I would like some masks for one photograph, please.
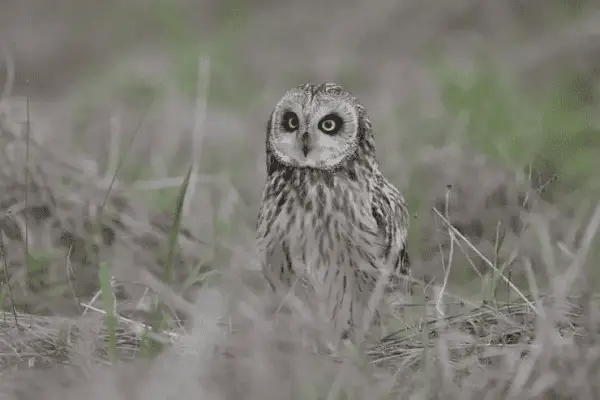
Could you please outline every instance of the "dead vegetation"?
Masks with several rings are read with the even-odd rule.
[[[599,390],[593,377],[599,361],[599,301],[581,281],[589,265],[589,253],[600,222],[599,208],[584,226],[578,249],[569,254],[569,266],[550,274],[548,294],[539,293],[529,259],[524,255],[518,260],[529,279],[528,296],[509,283],[503,286],[509,301],[499,300],[499,282],[508,280],[502,262],[480,252],[458,225],[443,217],[449,213],[449,199],[431,212],[443,223],[437,228],[446,234],[444,273],[453,267],[453,247],[482,261],[485,276],[495,275],[494,294],[487,300],[471,300],[454,295],[441,281],[415,283],[428,288],[410,304],[397,302],[400,318],[407,317],[407,309],[417,310],[414,324],[404,321],[403,328],[358,351],[347,348],[334,355],[315,351],[302,332],[309,331],[318,336],[319,323],[293,313],[273,321],[265,311],[264,290],[251,287],[235,269],[224,270],[218,294],[203,305],[213,316],[203,321],[201,309],[182,298],[180,289],[170,289],[160,282],[165,260],[161,242],[167,243],[174,223],[165,220],[162,227],[133,213],[131,202],[119,181],[112,195],[105,197],[106,179],[92,177],[71,158],[67,164],[38,146],[15,127],[3,124],[2,137],[4,149],[11,149],[3,160],[4,188],[2,200],[6,211],[2,228],[4,269],[2,273],[7,305],[0,319],[0,365],[4,376],[11,377],[19,371],[58,371],[59,366],[107,365],[85,379],[100,382],[116,359],[133,362],[148,358],[143,367],[132,364],[132,371],[142,367],[145,372],[133,386],[140,397],[145,383],[161,378],[170,386],[174,378],[152,372],[154,363],[192,368],[187,384],[196,390],[212,390],[232,398],[286,398],[288,391],[298,391],[314,399],[324,392],[331,396],[364,396],[377,394],[382,398],[407,396],[425,390],[431,395],[461,398],[501,397],[509,393],[520,398],[544,398],[551,395],[567,398]],[[141,258],[133,257],[135,267],[155,273],[138,272],[138,283],[158,294],[164,306],[179,310],[190,325],[171,319],[171,325],[156,331],[152,323],[125,312],[126,293],[114,298],[116,325],[111,328],[105,303],[99,303],[102,280],[93,257],[104,257],[120,245]],[[59,305],[71,302],[76,307],[46,316],[26,301],[35,296],[37,302],[53,282],[50,273],[66,263],[80,278],[88,268],[87,282],[97,282],[81,289],[70,275],[63,276],[69,287]],[[42,271],[30,271],[22,259],[26,245],[31,253],[61,249]],[[178,249],[189,258],[181,264],[193,264],[195,246],[200,246],[190,234],[181,234]],[[113,279],[110,286],[115,296],[128,283]],[[219,334],[208,339],[206,328],[211,324]],[[204,373],[189,357],[204,361]],[[122,387],[125,382],[113,377],[114,388]],[[21,192],[28,192],[27,199],[19,201]],[[111,338],[117,352],[111,355]],[[274,373],[280,383],[272,384]],[[75,239],[64,243],[65,235]],[[579,387],[570,383],[578,378]],[[164,393],[181,390],[173,387]],[[232,311],[223,312],[224,304]],[[77,187],[75,192],[64,187]]]
[[[459,69],[473,70],[473,54],[483,48],[524,88],[541,91],[564,65],[575,67],[586,79],[573,81],[573,89],[588,107],[598,107],[592,86],[597,85],[598,17],[594,4],[575,22],[558,24],[545,4],[514,2],[507,6],[461,0],[436,8],[415,0],[376,7],[354,4],[338,16],[345,21],[331,25],[331,14],[321,12],[321,3],[298,5],[280,3],[269,12],[257,8],[240,38],[242,60],[214,57],[211,76],[198,78],[209,90],[221,90],[224,99],[250,92],[250,111],[219,113],[220,121],[205,119],[207,105],[199,87],[195,107],[188,115],[189,101],[166,96],[166,113],[153,105],[141,113],[139,105],[104,95],[82,134],[85,150],[80,149],[62,120],[55,125],[47,118],[36,126],[36,114],[17,118],[13,109],[1,108],[0,126],[0,399],[142,398],[265,399],[422,399],[596,399],[600,392],[600,311],[597,294],[597,232],[600,216],[593,191],[575,190],[558,175],[552,161],[522,168],[483,153],[464,132],[472,115],[444,115],[444,95],[420,58],[428,44],[435,43]],[[336,352],[315,347],[316,338],[325,335],[322,323],[295,309],[275,316],[252,252],[253,226],[262,170],[262,141],[253,136],[262,126],[273,96],[291,81],[325,79],[353,72],[353,67],[366,72],[352,81],[378,123],[378,143],[383,167],[408,195],[415,214],[411,235],[416,296],[396,300],[384,338],[357,348],[348,345]],[[20,93],[45,88],[39,79],[29,86],[24,76],[42,77],[34,64],[56,67],[75,57],[54,49],[47,60],[32,40],[28,57],[36,59],[24,69],[5,68]],[[186,192],[185,177],[170,178],[170,162],[184,169],[192,147],[194,202],[184,205],[156,206],[163,189]],[[119,168],[128,163],[152,170],[148,180],[128,180]],[[132,66],[134,76],[151,68],[150,81],[162,64],[142,57]],[[386,123],[391,108],[410,101],[421,112],[394,118]],[[588,133],[582,141],[593,147],[596,117],[575,128]],[[104,114],[110,109],[125,117],[120,130]],[[104,33],[82,42],[106,48]],[[272,31],[284,31],[291,37],[273,42]],[[305,44],[306,51],[292,50],[291,42]],[[365,60],[358,66],[350,62],[358,53]],[[430,129],[432,143],[418,142]],[[137,142],[123,131],[144,134]],[[173,276],[166,280],[165,265],[172,265]],[[131,140],[131,149],[111,146]],[[439,126],[424,123],[440,116]],[[242,72],[230,68],[239,61]],[[49,94],[69,92],[64,87]],[[486,101],[485,92],[474,103]]]
[[[200,243],[184,228],[177,242],[178,253],[170,255],[166,246],[173,222],[168,214],[147,215],[142,217],[136,212],[122,183],[97,174],[88,161],[62,158],[28,136],[27,126],[18,126],[4,115],[0,120],[0,146],[5,150],[1,162],[1,181],[0,204],[4,212],[0,223],[2,266],[0,274],[2,285],[2,302],[4,310],[1,325],[2,353],[0,364],[6,367],[26,361],[32,366],[38,362],[50,363],[68,361],[70,349],[82,347],[81,337],[92,338],[88,343],[93,349],[90,354],[99,359],[107,358],[104,307],[100,302],[101,279],[98,267],[99,258],[110,259],[125,249],[137,267],[163,277],[166,257],[172,256],[174,265],[198,263],[197,250]],[[143,337],[169,343],[169,335],[153,335],[152,327],[120,317],[116,332],[118,347],[125,358],[134,359]],[[116,263],[111,269],[111,288],[119,306],[119,312],[131,312],[145,308],[138,295],[132,299],[131,292],[142,278],[124,274]],[[185,269],[176,268],[176,281],[185,282]],[[109,186],[116,188],[107,195]],[[139,306],[128,304],[135,300]]]

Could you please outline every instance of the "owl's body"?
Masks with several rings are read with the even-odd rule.
[[[301,287],[308,300],[321,309],[339,333],[344,333],[361,323],[373,290],[384,268],[392,276],[396,273],[406,273],[409,261],[406,249],[407,211],[401,194],[380,172],[376,158],[371,124],[363,108],[354,97],[335,84],[312,85],[308,84],[289,90],[275,108],[267,125],[267,182],[264,189],[257,230],[258,247],[265,275],[273,288],[286,290],[295,285]]]

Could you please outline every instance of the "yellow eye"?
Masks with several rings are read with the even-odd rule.
[[[321,131],[329,135],[337,134],[341,129],[343,125],[343,119],[339,115],[335,114],[329,114],[320,120],[318,126]]]
[[[283,129],[288,132],[293,132],[297,130],[299,126],[299,121],[298,117],[294,112],[288,111],[283,114],[282,123],[281,121],[282,127]]]
[[[323,130],[327,131],[329,132],[334,130],[336,125],[335,126],[335,122],[332,120],[330,119],[323,122],[322,125]]]

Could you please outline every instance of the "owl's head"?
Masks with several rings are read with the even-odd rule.
[[[294,167],[306,167],[320,169],[332,169],[351,158],[355,158],[360,150],[365,150],[365,146],[371,147],[370,138],[365,134],[370,133],[370,124],[363,109],[354,96],[335,83],[326,83],[320,85],[304,84],[287,91],[277,104],[267,125],[267,152],[281,164]]]

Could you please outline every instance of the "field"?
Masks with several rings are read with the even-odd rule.
[[[306,2],[198,1],[56,1],[53,8],[38,0],[7,0],[0,7],[0,312],[0,399],[168,399],[595,399],[600,397],[600,178],[600,6],[589,0],[499,2],[467,0],[432,2],[401,0]],[[340,83],[359,97],[373,120],[381,169],[403,192],[411,213],[409,236],[413,294],[396,297],[380,337],[329,352],[315,345],[328,336],[326,324],[297,306],[273,316],[276,306],[260,271],[253,237],[265,173],[264,144],[267,115],[286,89],[306,81]]]

